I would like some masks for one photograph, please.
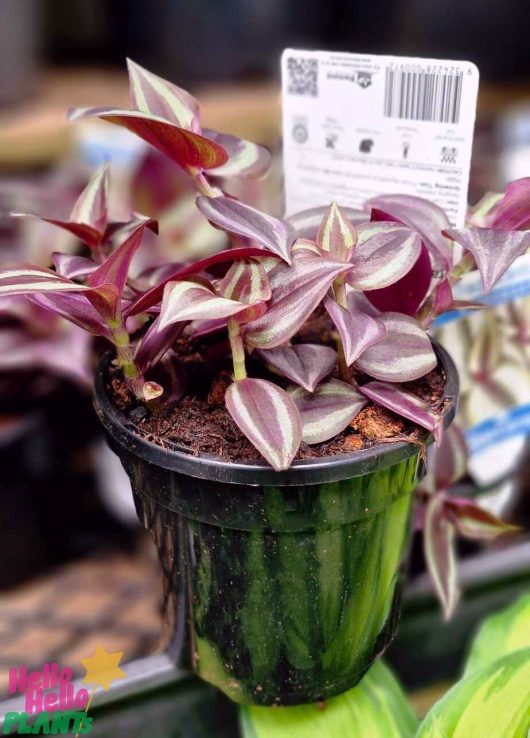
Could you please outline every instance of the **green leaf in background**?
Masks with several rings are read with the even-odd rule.
[[[244,738],[413,738],[417,725],[417,720],[398,683],[388,668],[382,662],[376,662],[356,687],[341,695],[326,700],[324,707],[314,704],[285,708],[243,707],[241,713],[242,731]]]
[[[490,665],[494,661],[503,656],[524,648],[530,648],[530,593],[524,595],[508,608],[487,618],[482,624],[472,644],[466,665],[464,677]]]
[[[432,709],[420,727],[416,738],[527,738],[530,727],[530,648],[517,651],[497,660],[486,668],[474,673],[458,682]]]

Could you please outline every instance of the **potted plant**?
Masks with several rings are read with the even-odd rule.
[[[127,224],[109,224],[103,173],[97,174],[69,221],[55,223],[77,233],[91,251],[89,257],[54,257],[54,270],[20,265],[0,271],[0,294],[24,294],[110,342],[114,350],[103,359],[96,374],[95,408],[131,479],[138,512],[157,542],[166,584],[165,610],[169,646],[177,659],[240,703],[301,704],[344,691],[355,684],[392,638],[398,611],[400,565],[407,541],[412,493],[422,474],[424,445],[439,438],[454,412],[458,383],[450,357],[430,340],[426,330],[436,315],[455,306],[451,289],[463,272],[479,266],[488,288],[529,244],[527,234],[481,229],[452,230],[443,211],[427,201],[403,196],[369,203],[364,211],[330,205],[281,221],[222,193],[225,179],[263,174],[269,157],[261,147],[201,127],[198,103],[187,92],[129,63],[133,110],[99,109],[72,112],[73,120],[92,114],[130,129],[186,170],[198,191],[197,206],[212,224],[232,234],[233,247],[192,263],[162,265],[129,279],[131,262],[151,221],[135,214]],[[464,256],[453,266],[451,241],[463,244]]]

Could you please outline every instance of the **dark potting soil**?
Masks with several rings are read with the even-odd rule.
[[[156,412],[152,412],[135,402],[125,386],[119,372],[113,369],[109,381],[109,392],[116,406],[124,412],[128,418],[132,429],[144,438],[163,447],[188,450],[193,455],[213,455],[229,461],[250,462],[262,461],[261,455],[242,433],[234,422],[224,406],[224,393],[231,380],[229,370],[221,369],[209,383],[208,394],[204,397],[198,392],[188,392],[180,401],[163,406]],[[381,443],[404,440],[420,443],[425,431],[414,424],[373,403],[369,402],[342,433],[328,441],[310,446],[303,442],[296,459],[308,459],[354,452]],[[402,385],[417,396],[431,404],[433,408],[440,409],[446,378],[440,368],[436,368],[423,378]],[[190,366],[200,374],[200,362],[196,365],[194,356],[190,361]],[[369,378],[359,376],[361,383]],[[257,375],[253,372],[248,372],[252,377]]]

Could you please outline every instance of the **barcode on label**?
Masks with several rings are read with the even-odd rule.
[[[398,68],[388,67],[386,71],[384,107],[384,116],[390,118],[394,118],[458,124],[460,118],[463,72],[459,71],[446,72],[412,71]]]

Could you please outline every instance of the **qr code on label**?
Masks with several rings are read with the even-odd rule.
[[[291,57],[287,59],[288,91],[289,94],[303,95],[315,97],[318,96],[318,59],[298,58]]]

